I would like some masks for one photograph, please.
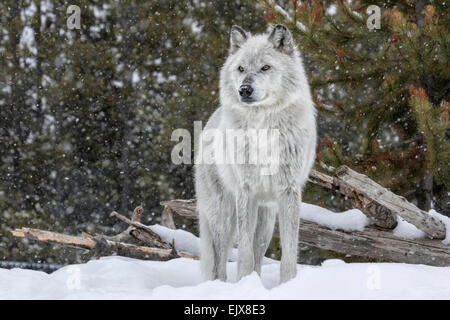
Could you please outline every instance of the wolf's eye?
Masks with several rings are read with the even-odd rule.
[[[241,66],[239,66],[238,69],[241,73],[242,72],[244,71],[244,68]]]
[[[262,71],[266,71],[270,69],[270,66],[268,65],[264,65],[261,69]]]

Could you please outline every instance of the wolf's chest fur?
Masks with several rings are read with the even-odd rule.
[[[217,165],[219,175],[224,185],[231,193],[241,188],[248,188],[250,194],[261,203],[269,203],[275,201],[275,195],[288,184],[295,182],[296,178],[300,177],[300,171],[302,167],[303,137],[308,136],[308,131],[301,121],[301,109],[292,106],[277,112],[273,110],[258,110],[247,112],[240,110],[227,109],[223,110],[220,128],[225,134],[226,153],[235,160],[244,160],[244,163],[240,162],[221,164]],[[243,143],[232,143],[233,148],[228,148],[227,141],[233,138],[226,134],[229,129],[246,133],[247,136]]]

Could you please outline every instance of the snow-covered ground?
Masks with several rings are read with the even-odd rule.
[[[199,261],[181,258],[165,262],[145,261],[121,257],[106,257],[83,264],[66,266],[50,274],[22,269],[0,269],[0,299],[450,299],[450,267],[436,267],[395,263],[345,263],[340,260],[327,260],[320,266],[298,265],[298,277],[284,284],[278,286],[279,272],[279,262],[265,257],[261,278],[255,272],[238,282],[236,280],[237,267],[236,262],[237,250],[232,248],[228,265],[228,282],[214,281],[203,281],[200,272]],[[303,204],[303,219],[317,222],[333,229],[350,230],[361,230],[370,223],[359,210],[350,210],[343,213],[336,213],[313,205]],[[188,252],[195,255],[199,255],[199,239],[188,232],[181,230],[172,230],[156,225],[151,228],[167,241],[174,239],[177,250]],[[405,221],[401,220],[395,232],[400,237],[415,238],[424,236],[421,232]],[[449,219],[433,211],[429,213],[444,221],[449,231]],[[449,234],[443,242],[449,243]]]
[[[390,263],[355,263],[347,264],[339,260],[327,260],[320,266],[298,266],[298,277],[284,284],[277,285],[279,274],[279,263],[264,264],[261,279],[255,272],[236,283],[236,262],[229,262],[228,282],[212,281],[202,281],[198,261],[181,258],[165,262],[145,261],[119,257],[106,257],[99,260],[94,260],[84,264],[67,266],[51,274],[35,271],[19,269],[8,270],[0,268],[0,299],[450,299],[450,267],[436,267]]]

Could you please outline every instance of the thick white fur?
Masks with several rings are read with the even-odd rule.
[[[236,231],[238,232],[238,278],[248,275],[255,269],[260,274],[262,260],[272,237],[276,215],[278,215],[282,250],[280,278],[282,283],[295,277],[300,213],[301,193],[315,158],[316,132],[315,110],[300,55],[288,30],[282,26],[277,26],[266,34],[252,36],[238,27],[232,27],[230,53],[221,71],[220,78],[220,106],[209,119],[205,129],[216,129],[223,133],[228,129],[277,129],[280,133],[280,162],[278,171],[271,175],[261,175],[261,165],[249,164],[195,164],[195,179],[198,208],[200,218],[201,260],[202,270],[206,278],[226,280],[226,269],[227,255]],[[243,82],[250,78],[254,92],[255,102],[248,104],[241,101],[238,91]],[[206,142],[201,139],[202,148],[206,148],[212,141]],[[248,153],[248,146],[243,149],[235,151]],[[269,70],[260,70],[265,65],[271,66]],[[244,67],[244,72],[239,71],[239,66]]]

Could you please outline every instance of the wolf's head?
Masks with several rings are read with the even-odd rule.
[[[300,92],[309,91],[300,56],[290,32],[287,28],[281,25],[277,25],[266,34],[252,35],[238,26],[232,26],[230,40],[230,54],[221,72],[220,85],[222,102],[228,105],[244,107],[286,105]]]

